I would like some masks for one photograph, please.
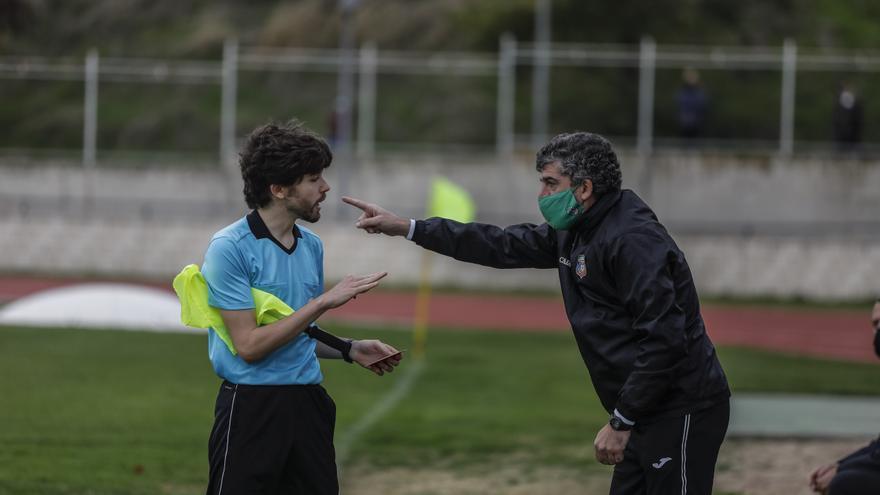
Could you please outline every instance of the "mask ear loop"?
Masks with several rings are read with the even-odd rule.
[[[581,201],[581,195],[578,191],[583,187],[586,187],[587,181],[591,179],[584,179],[580,184],[572,188],[572,192],[578,204],[582,205],[590,198],[585,198]]]

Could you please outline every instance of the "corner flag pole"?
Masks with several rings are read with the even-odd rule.
[[[433,178],[427,209],[428,217],[440,217],[447,218],[461,222],[469,222],[473,220],[475,212],[475,206],[468,192],[456,184],[442,177]],[[422,257],[419,286],[414,317],[413,353],[415,358],[420,359],[424,357],[427,337],[430,309],[430,302],[432,287],[431,278],[433,258],[432,252],[426,250]]]
[[[415,358],[420,359],[424,357],[425,347],[427,336],[431,293],[432,251],[425,250],[422,255],[419,286],[417,296],[414,320],[413,353]]]

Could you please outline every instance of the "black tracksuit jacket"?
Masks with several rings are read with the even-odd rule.
[[[632,191],[624,190],[604,195],[590,208],[577,226],[567,231],[556,231],[548,225],[520,224],[505,228],[479,223],[464,224],[447,219],[433,218],[416,222],[413,241],[425,248],[464,261],[497,268],[557,268],[567,314],[582,356],[603,406],[610,413],[616,408],[624,417],[641,423],[703,409],[728,399],[730,391],[713,345],[706,333],[692,276],[683,254],[647,205]]]

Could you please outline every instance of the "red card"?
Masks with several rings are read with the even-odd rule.
[[[364,366],[368,367],[372,366],[381,362],[387,359],[397,356],[402,356],[402,355],[405,350],[401,350],[394,353],[387,355],[367,364]]]

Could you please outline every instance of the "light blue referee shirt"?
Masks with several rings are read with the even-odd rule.
[[[201,271],[208,285],[210,306],[226,310],[247,310],[255,307],[250,291],[252,287],[273,294],[297,311],[310,300],[323,292],[323,246],[318,236],[306,228],[294,226],[295,243],[289,251],[273,237],[257,212],[253,211],[245,217],[216,233],[209,244]],[[209,330],[209,358],[217,375],[233,383],[257,385],[318,384],[323,378],[315,352],[315,341],[304,333],[258,362],[250,364],[232,353],[213,330]]]

